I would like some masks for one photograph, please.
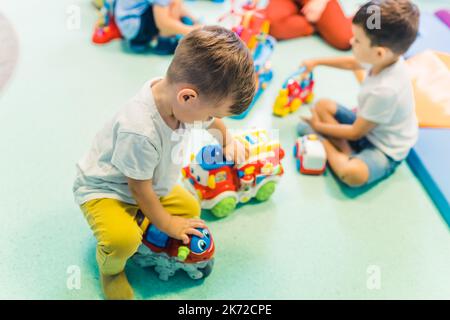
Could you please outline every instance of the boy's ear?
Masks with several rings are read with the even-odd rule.
[[[196,91],[192,89],[188,88],[183,88],[185,89],[181,89],[178,93],[177,98],[178,103],[181,104],[191,103],[195,101],[198,99],[198,95]]]
[[[388,49],[384,47],[377,47],[376,52],[377,56],[380,58],[384,58],[387,54]]]

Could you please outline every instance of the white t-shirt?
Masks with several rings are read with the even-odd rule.
[[[369,121],[376,123],[377,125],[366,137],[372,144],[394,160],[399,161],[403,160],[416,142],[418,137],[418,123],[415,111],[415,105],[413,91],[411,81],[404,59],[400,58],[397,62],[381,71],[380,73],[374,76],[368,75],[362,85],[358,98],[358,102],[357,115]]]
[[[101,198],[111,198],[120,200],[127,203],[137,204],[128,187],[127,177],[138,180],[145,180],[152,179],[153,188],[156,194],[161,197],[169,193],[178,180],[181,170],[183,157],[182,152],[188,138],[188,128],[192,126],[181,123],[178,130],[172,130],[162,118],[155,104],[151,87],[159,78],[146,82],[142,88],[104,127],[96,136],[90,150],[77,164],[77,175],[73,187],[75,201],[80,205],[91,200]],[[202,123],[202,128],[207,128],[213,120]]]

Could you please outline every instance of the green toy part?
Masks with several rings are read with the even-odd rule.
[[[213,207],[211,211],[216,217],[221,218],[228,216],[231,212],[233,212],[235,208],[237,203],[235,198],[233,197],[228,197],[223,199]]]
[[[190,252],[189,248],[185,246],[180,246],[178,249],[178,258],[181,262],[182,261],[186,260]]]
[[[268,200],[275,190],[275,185],[277,184],[273,181],[268,181],[270,182],[265,183],[258,191],[256,195],[256,199],[259,201],[264,201]]]

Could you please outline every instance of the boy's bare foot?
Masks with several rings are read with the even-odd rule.
[[[129,283],[124,270],[120,273],[115,275],[107,275],[101,274],[101,282],[104,295],[106,299],[111,300],[132,300],[134,297],[134,293],[132,288]]]

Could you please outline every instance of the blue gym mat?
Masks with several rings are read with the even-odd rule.
[[[417,39],[406,53],[405,56],[407,58],[411,57],[419,53],[429,49],[443,52],[450,53],[450,28],[447,27],[445,23],[440,20],[434,13],[421,12],[420,20],[419,33]]]
[[[408,156],[407,161],[413,171],[423,185],[450,227],[450,129],[421,128],[418,142]]]

